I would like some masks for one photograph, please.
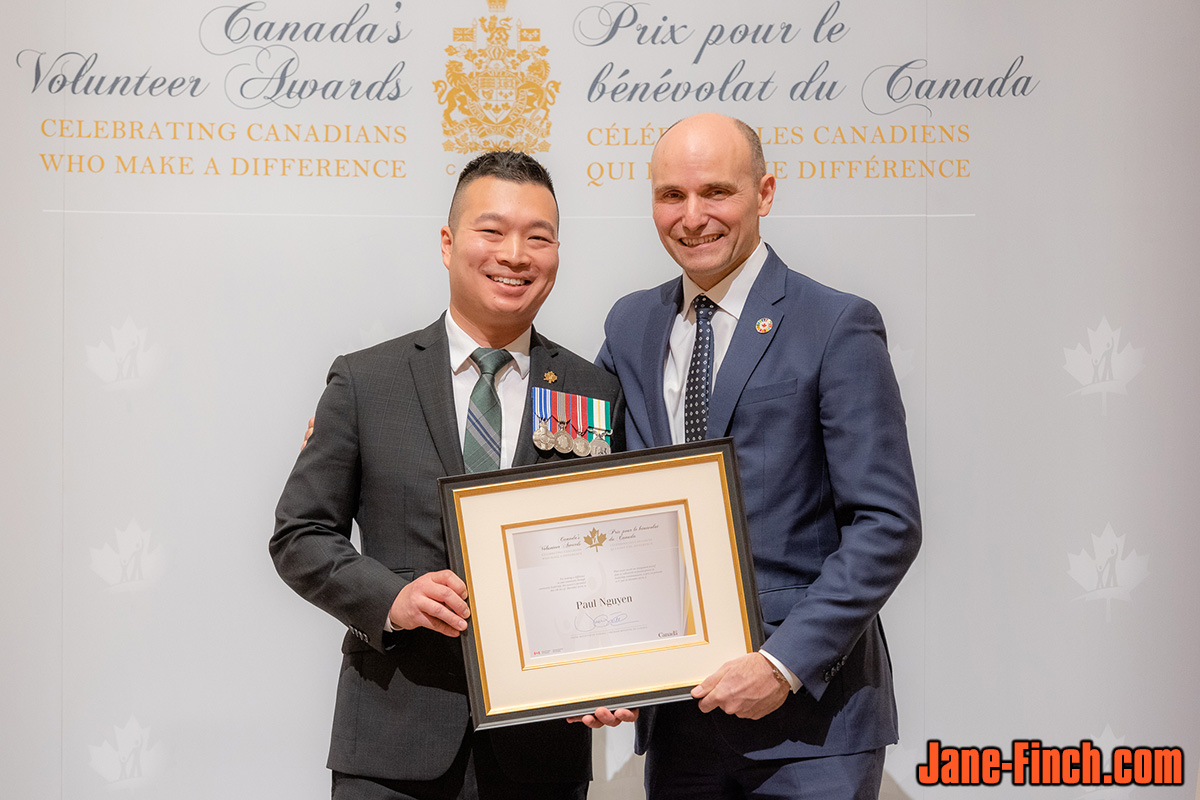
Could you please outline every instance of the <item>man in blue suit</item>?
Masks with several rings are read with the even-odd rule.
[[[769,213],[777,184],[766,172],[759,137],[744,123],[712,113],[679,121],[659,140],[652,158],[653,217],[664,247],[684,271],[680,279],[624,297],[609,313],[599,363],[619,378],[626,399],[626,446],[634,449],[730,435],[735,442],[767,640],[761,650],[727,663],[693,690],[694,701],[644,708],[637,719],[637,751],[646,753],[646,790],[651,798],[876,798],[880,788],[885,746],[899,738],[890,664],[878,613],[916,556],[920,541],[919,510],[901,399],[887,351],[884,327],[876,307],[861,298],[838,292],[789,269],[759,235],[759,219]],[[583,720],[592,727],[634,719],[637,712],[599,710]]]

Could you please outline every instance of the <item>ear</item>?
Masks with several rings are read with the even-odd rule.
[[[760,181],[758,189],[758,216],[765,217],[771,209],[776,188],[776,179],[773,174],[767,173]]]
[[[450,227],[447,225],[441,228],[440,235],[440,246],[444,265],[449,269],[453,242],[452,240],[453,236]]]

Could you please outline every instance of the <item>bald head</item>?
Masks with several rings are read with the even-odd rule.
[[[720,137],[731,146],[736,147],[743,144],[753,180],[758,181],[766,174],[765,160],[760,138],[755,130],[742,120],[712,112],[697,114],[677,121],[660,137],[659,144],[678,128],[682,131],[691,131],[703,136]],[[740,137],[741,143],[735,141],[734,136]],[[653,152],[658,153],[658,144]]]
[[[665,132],[654,149],[651,166],[654,221],[665,249],[701,289],[710,289],[743,264],[759,243],[759,218],[769,213],[775,190],[775,177],[766,173],[760,142],[753,129],[736,119],[708,112],[683,119]]]

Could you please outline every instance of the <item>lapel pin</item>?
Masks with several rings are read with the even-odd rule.
[[[546,371],[543,376],[544,381],[552,384],[557,381],[558,377],[554,371]]]
[[[755,326],[758,333],[765,334],[771,331],[773,327],[773,320],[764,316],[757,321]]]

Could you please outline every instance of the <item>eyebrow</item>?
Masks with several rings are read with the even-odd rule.
[[[700,192],[708,191],[714,189],[721,189],[732,193],[737,190],[737,184],[725,181],[714,181],[702,185],[699,189]],[[657,194],[668,191],[686,191],[681,185],[673,184],[665,184],[653,187],[653,192]]]
[[[489,222],[509,222],[508,218],[498,212],[489,212],[482,213],[476,217],[473,224],[477,225]],[[552,234],[556,234],[556,229],[554,225],[547,220],[541,219],[537,219],[530,222],[530,227],[546,230]]]

